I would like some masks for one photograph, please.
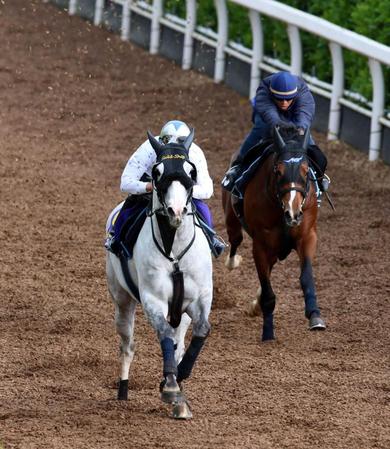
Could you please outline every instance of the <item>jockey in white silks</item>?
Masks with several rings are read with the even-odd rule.
[[[126,200],[115,222],[114,232],[106,241],[106,248],[116,253],[122,228],[128,219],[145,207],[145,202],[139,202],[136,198],[152,192],[151,173],[156,160],[156,153],[147,138],[138,148],[129,159],[122,174],[120,187],[121,191],[129,194],[128,200]],[[189,159],[194,164],[197,174],[195,183],[193,187],[193,200],[204,232],[209,242],[212,253],[216,257],[222,254],[226,246],[217,236],[214,230],[211,213],[207,205],[202,201],[210,198],[213,194],[213,183],[208,171],[207,162],[203,152],[197,144],[192,143],[189,150]],[[191,133],[189,127],[182,121],[174,120],[166,123],[162,128],[159,136],[156,136],[160,143],[165,144],[173,142],[180,143]]]

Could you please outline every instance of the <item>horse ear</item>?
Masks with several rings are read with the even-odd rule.
[[[147,131],[147,135],[150,143],[153,148],[154,149],[157,156],[158,157],[162,150],[163,146],[158,142],[150,131]]]
[[[275,126],[273,132],[274,130],[274,140],[277,145],[277,146],[280,151],[284,149],[286,145],[279,131],[278,126]]]
[[[191,145],[193,141],[194,137],[194,128],[191,128],[190,133],[186,138],[184,142],[183,143],[184,146],[187,151],[188,152]]]
[[[302,146],[303,150],[305,150],[306,151],[308,147],[310,138],[310,129],[308,128],[306,128],[304,135]]]

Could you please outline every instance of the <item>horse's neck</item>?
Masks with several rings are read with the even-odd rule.
[[[259,189],[265,193],[265,196],[259,196],[260,199],[268,198],[269,200],[273,201],[277,199],[276,180],[276,176],[273,168],[275,163],[276,153],[270,153],[269,155],[261,166],[257,173],[257,179],[256,183]]]

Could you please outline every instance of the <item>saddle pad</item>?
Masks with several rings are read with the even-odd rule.
[[[130,258],[133,256],[133,251],[139,234],[147,217],[147,208],[144,206],[138,209],[139,210],[134,211],[132,215],[123,226],[123,227],[120,233],[121,235],[121,240],[125,247]]]
[[[246,186],[253,176],[254,174],[268,156],[273,150],[271,146],[268,146],[263,152],[260,156],[256,157],[249,165],[246,165],[244,160],[244,169],[241,175],[238,177],[232,190],[232,194],[242,200],[244,196]]]
[[[123,201],[114,208],[109,215],[109,216],[106,223],[106,234],[114,234],[114,227],[115,223],[120,211],[121,210],[124,203],[124,201]]]

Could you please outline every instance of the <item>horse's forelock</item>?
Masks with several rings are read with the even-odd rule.
[[[279,128],[279,132],[284,141],[287,143],[287,141],[303,141],[303,137],[295,126],[282,126],[280,127]]]
[[[293,152],[299,152],[306,153],[306,150],[303,148],[304,144],[304,136],[298,133],[298,130],[295,128],[285,128],[285,133],[281,134],[284,141],[285,145],[281,150],[280,153]]]

